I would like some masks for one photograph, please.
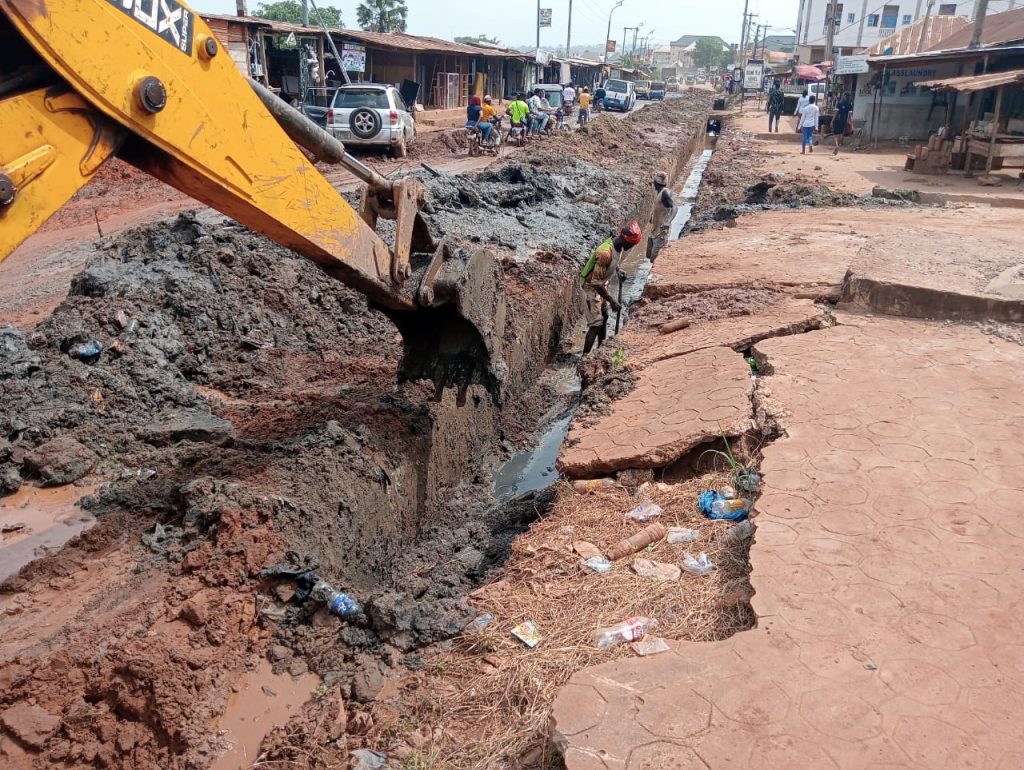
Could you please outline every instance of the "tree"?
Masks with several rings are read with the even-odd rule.
[[[383,33],[390,32],[405,32],[407,25],[407,16],[408,10],[404,0],[364,0],[357,8],[357,19],[361,28],[365,30]]]
[[[268,4],[260,3],[253,15],[258,17],[297,24],[302,24],[302,6],[298,0],[280,0]],[[332,6],[323,6],[316,4],[325,24],[332,28],[343,28],[341,10]],[[314,26],[319,26],[315,12],[310,7],[310,23]]]
[[[694,66],[698,68],[713,69],[717,69],[721,63],[723,52],[722,46],[720,42],[714,38],[706,37],[697,39],[692,57]]]
[[[464,44],[483,43],[494,45],[500,45],[500,40],[495,37],[489,37],[481,34],[476,36],[457,36],[454,38],[455,42]]]

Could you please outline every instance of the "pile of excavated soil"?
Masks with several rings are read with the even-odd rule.
[[[332,728],[340,749],[359,747],[371,719],[363,704],[374,699],[387,676],[422,664],[422,647],[456,635],[473,613],[464,597],[507,557],[513,537],[544,507],[543,496],[499,507],[490,497],[490,470],[549,405],[550,395],[533,386],[580,313],[571,281],[590,248],[650,198],[647,169],[692,140],[707,100],[648,107],[646,119],[666,126],[654,134],[631,119],[614,125],[615,146],[591,148],[588,157],[616,159],[607,166],[538,148],[477,176],[428,177],[431,227],[462,245],[489,244],[501,259],[509,311],[505,330],[508,407],[499,412],[481,390],[459,408],[452,393],[433,403],[425,385],[395,386],[400,343],[394,327],[359,296],[287,250],[228,221],[206,225],[190,214],[106,240],[51,317],[28,334],[6,329],[0,337],[0,481],[8,492],[20,484],[85,480],[104,485],[88,501],[98,526],[54,556],[39,560],[0,586],[0,613],[18,629],[0,655],[0,712],[30,702],[34,733],[0,720],[0,759],[74,766],[205,767],[215,746],[210,727],[239,675],[271,642],[291,650],[287,670],[318,672],[344,718]],[[293,582],[261,579],[261,570],[282,560],[307,568],[354,595],[365,607],[365,619],[346,625],[310,604],[296,605]],[[35,628],[59,606],[59,620],[44,633]]]
[[[714,154],[704,174],[702,188],[694,206],[688,231],[699,231],[725,225],[741,214],[756,210],[779,209],[893,205],[892,202],[832,189],[812,173],[773,171],[771,153],[749,133],[733,128],[726,122]]]

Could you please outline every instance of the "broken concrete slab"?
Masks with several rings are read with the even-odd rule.
[[[724,346],[741,351],[756,342],[770,337],[793,334],[822,327],[823,311],[810,300],[787,299],[753,315],[719,319],[664,335],[649,331],[628,330],[618,338],[631,350],[627,360],[632,365],[645,366],[655,362],[688,354],[709,347]]]
[[[1006,375],[1024,365],[1024,347],[986,337],[969,326],[840,313],[838,327],[760,342],[756,348],[777,372],[766,379],[786,413],[785,436],[763,447],[763,487],[755,506],[757,530],[750,557],[756,627],[717,642],[683,643],[671,653],[644,660],[622,658],[577,672],[559,692],[551,718],[569,770],[594,767],[593,756],[616,768],[651,756],[652,736],[669,740],[676,754],[645,766],[664,767],[693,753],[695,766],[786,767],[950,766],[987,768],[1019,766],[1024,744],[1019,724],[1024,708],[1019,692],[1024,650],[1018,642],[1024,629],[1017,599],[1024,584],[1018,565],[1024,509],[1019,469],[1024,462],[1024,425],[1007,416],[1024,413],[1024,395]]]
[[[200,443],[222,444],[234,438],[235,434],[234,426],[230,421],[205,412],[182,412],[166,416],[140,428],[138,434],[140,439],[156,446],[165,446],[183,441],[188,441]]]
[[[558,461],[558,468],[569,477],[580,478],[633,468],[658,468],[671,463],[696,447],[725,435],[734,437],[750,426],[750,368],[741,356],[728,347],[714,347],[655,363],[639,371],[636,389],[613,404],[611,413],[588,428],[577,424],[571,431]]]
[[[62,436],[40,445],[26,455],[24,462],[25,469],[31,474],[39,477],[45,486],[57,486],[72,483],[84,477],[95,465],[98,459],[95,453],[74,439],[66,436]]]
[[[898,281],[882,279],[856,274],[851,270],[845,279],[840,299],[842,305],[851,306],[889,315],[919,318],[960,321],[992,321],[1014,323],[1024,322],[1024,295],[1021,299],[989,296],[935,288],[907,283],[905,278]]]

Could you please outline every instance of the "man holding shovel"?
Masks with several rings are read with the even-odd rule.
[[[610,279],[615,276],[619,285],[621,299],[621,277],[619,267],[622,257],[627,251],[641,242],[643,233],[635,220],[621,230],[616,236],[608,238],[595,248],[580,274],[580,285],[583,289],[585,302],[585,317],[588,327],[585,340],[583,354],[589,354],[596,341],[599,345],[606,337],[608,306],[621,313],[621,303],[609,293],[608,286]]]

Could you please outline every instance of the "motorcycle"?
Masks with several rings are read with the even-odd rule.
[[[516,146],[524,146],[527,140],[528,120],[520,124],[511,124],[507,135],[505,141]]]
[[[500,155],[503,144],[501,132],[501,116],[491,119],[492,128],[488,140],[484,141],[482,133],[477,126],[465,128],[468,134],[469,154],[472,158],[486,153],[496,156]]]
[[[569,133],[573,130],[568,119],[571,115],[571,107],[566,109],[560,108],[556,111],[556,123],[554,129],[556,133]]]

